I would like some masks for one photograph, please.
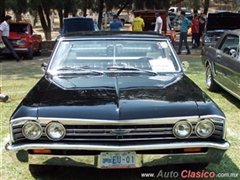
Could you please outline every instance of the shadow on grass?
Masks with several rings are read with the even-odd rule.
[[[128,180],[153,179],[153,177],[146,177],[146,174],[150,175],[151,172],[153,176],[154,174],[154,179],[182,179],[181,174],[185,176],[191,170],[186,168],[182,165],[167,165],[163,166],[147,167],[135,169],[124,169],[103,170],[94,168],[82,167],[75,167],[53,166],[48,166],[49,170],[49,173],[35,174],[33,172],[32,176],[36,179],[41,180],[66,180],[64,179],[78,180],[82,179],[87,180]],[[233,173],[240,175],[239,169],[232,161],[226,154],[220,164],[211,164],[204,170],[192,170],[192,172],[213,172],[216,174],[221,173],[225,173],[224,180],[232,179],[229,177],[225,177],[228,172],[230,176],[232,172]],[[223,179],[223,177],[219,178],[214,178],[215,179]],[[212,178],[203,178],[206,179],[212,179]],[[186,170],[183,174],[183,170]],[[145,177],[142,176],[145,175]]]
[[[24,79],[31,78],[40,79],[40,78],[43,74],[43,73],[40,66],[44,62],[42,61],[37,61],[39,60],[35,58],[32,60],[23,60],[19,62],[17,62],[10,56],[4,56],[4,57],[0,59],[2,60],[1,67],[1,75],[3,76],[3,80],[9,80]],[[41,58],[43,58],[42,56]]]
[[[217,92],[213,92],[220,95],[226,99],[228,101],[239,109],[240,109],[240,101],[235,97],[223,89],[221,87]]]

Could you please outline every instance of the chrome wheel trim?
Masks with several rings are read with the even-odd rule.
[[[210,68],[208,66],[206,74],[206,85],[208,89],[211,85],[212,83],[212,77]]]

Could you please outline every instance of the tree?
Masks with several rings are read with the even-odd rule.
[[[10,9],[15,13],[16,21],[17,22],[21,21],[22,19],[21,15],[22,13],[26,13],[28,8],[27,0],[8,0],[10,1],[6,1],[4,5]],[[4,4],[4,1],[3,2]]]
[[[204,6],[203,4],[204,9],[203,13],[206,14],[208,13],[209,6],[210,2],[210,0],[204,0]]]
[[[5,13],[5,7],[6,9],[5,1],[4,0],[0,0],[0,22],[3,22],[4,21]]]

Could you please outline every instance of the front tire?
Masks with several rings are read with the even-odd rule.
[[[206,70],[206,87],[208,90],[213,92],[218,90],[219,88],[219,87],[214,80],[213,77],[211,69],[209,65],[207,65]]]
[[[32,44],[30,44],[28,49],[28,53],[26,55],[26,59],[31,59],[29,60],[33,59],[33,49]]]
[[[38,49],[36,53],[36,56],[41,56],[41,43],[39,43]]]

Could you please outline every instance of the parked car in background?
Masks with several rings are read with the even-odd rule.
[[[94,22],[92,18],[80,17],[71,17],[69,18],[64,18],[64,26],[62,30],[60,31],[60,35],[56,37],[56,40],[57,42],[60,37],[60,36],[66,33],[74,32],[85,31],[99,31],[99,28],[97,24],[95,23]]]
[[[176,7],[170,7],[168,10],[168,11],[177,14],[175,15],[180,15],[181,11],[185,11],[186,15],[188,15],[192,14],[191,10],[185,7],[180,7],[182,8]]]
[[[205,31],[203,35],[202,48],[202,54],[205,54],[205,47],[214,46],[215,46],[217,42],[221,37],[222,34],[226,31],[240,28],[240,15],[239,13],[225,12],[221,12],[217,13],[210,13],[208,14],[206,26]]]
[[[39,165],[84,166],[106,169],[126,169],[160,165],[179,164],[188,166],[188,169],[203,168],[210,163],[219,163],[230,145],[226,139],[226,118],[224,114],[205,92],[200,89],[193,81],[184,74],[183,68],[174,48],[168,38],[154,32],[102,31],[86,32],[69,33],[62,36],[56,46],[45,69],[44,75],[30,91],[16,109],[12,115],[9,122],[10,140],[6,145],[6,149],[14,159],[21,163],[28,163],[31,173],[44,167]]]
[[[206,69],[206,86],[208,90],[213,91],[217,91],[220,87],[224,89],[231,94],[240,100],[240,56],[239,52],[240,42],[240,31],[238,28],[237,30],[227,31],[223,34],[219,40],[218,40],[216,45],[212,47],[205,47],[205,54],[202,55],[202,62]]]
[[[176,14],[172,12],[168,12],[168,16],[170,20],[171,23],[177,15]]]
[[[163,21],[162,30],[162,34],[168,37],[172,43],[173,45],[176,39],[176,32],[172,29],[168,20],[167,21],[168,15],[166,10],[137,10],[135,11],[134,12],[135,17],[138,12],[141,14],[141,18],[145,19],[144,20],[145,25],[143,29],[143,31],[154,31],[156,19],[155,13],[158,12],[161,17]],[[132,30],[132,28],[129,28],[129,30]]]
[[[181,29],[182,19],[180,15],[178,16],[176,16],[171,23],[172,26],[175,31],[180,31]],[[193,14],[189,14],[185,16],[190,20],[191,22],[194,16]]]
[[[9,37],[8,36],[9,41],[13,47],[17,54],[19,54],[27,59],[32,59],[34,55],[41,55],[41,47],[42,39],[41,35],[37,34],[34,32],[31,24],[27,22],[13,22],[10,24],[10,28]],[[8,48],[6,47],[5,47],[2,52],[1,54],[4,55],[11,54]]]

